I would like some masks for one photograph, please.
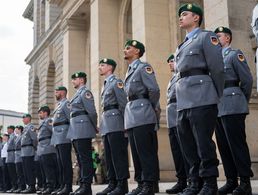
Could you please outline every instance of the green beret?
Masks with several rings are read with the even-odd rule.
[[[50,108],[46,105],[39,107],[38,112],[39,113],[41,111],[50,113]]]
[[[172,53],[168,58],[167,60],[168,64],[170,60],[174,60],[174,55]]]
[[[73,79],[78,78],[86,78],[87,77],[86,73],[82,72],[77,72],[73,74],[72,74],[71,78]]]
[[[11,129],[13,129],[14,131],[15,127],[16,126],[10,125],[6,128]]]
[[[67,93],[67,88],[63,86],[59,86],[54,89],[57,91],[66,91]]]
[[[24,127],[20,125],[17,125],[16,128],[21,130],[22,132],[24,128]]]
[[[27,118],[27,117],[31,118],[31,115],[27,113],[26,113],[21,117],[23,118]]]
[[[125,47],[128,46],[132,46],[140,50],[141,56],[143,55],[145,51],[145,47],[144,44],[143,44],[140,42],[136,40],[129,40],[125,43]]]
[[[216,28],[214,32],[217,33],[226,33],[230,35],[231,36],[232,36],[232,32],[229,28],[221,26],[217,28]]]
[[[183,11],[189,11],[194,13],[198,15],[202,18],[203,16],[203,11],[201,7],[195,4],[191,3],[185,3],[187,4],[183,4],[179,9],[178,13],[179,17]]]
[[[113,59],[105,58],[101,60],[100,60],[99,64],[103,63],[106,64],[110,65],[114,67],[116,67],[117,64],[116,63]]]

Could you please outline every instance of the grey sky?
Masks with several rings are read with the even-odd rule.
[[[30,0],[0,0],[0,67],[0,109],[12,110],[22,112],[27,112],[28,102],[28,73],[30,66],[25,64],[24,59],[29,53],[32,49],[33,41],[33,23],[30,21],[22,17],[24,11]]]

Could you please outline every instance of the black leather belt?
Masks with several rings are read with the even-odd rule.
[[[148,94],[141,94],[137,95],[133,95],[128,97],[129,102],[130,101],[133,101],[139,99],[149,99],[149,98]]]
[[[21,145],[21,147],[33,146],[33,144],[23,144],[25,145]]]
[[[176,103],[177,99],[176,101],[176,97],[172,98],[168,101],[168,104],[175,103]]]
[[[15,151],[21,151],[21,149],[15,149]]]
[[[119,107],[119,105],[117,104],[113,104],[115,105],[110,105],[104,106],[103,111],[107,111],[113,109],[118,109]]]
[[[239,86],[239,82],[234,80],[227,80],[229,81],[225,81],[224,88],[224,89],[227,88],[234,87],[238,87]]]
[[[49,139],[52,137],[50,136],[45,136],[47,137],[43,137],[39,139],[39,143],[40,142],[44,140]]]
[[[73,118],[80,115],[88,115],[88,112],[86,111],[78,111],[76,112],[75,112],[71,114],[71,118]]]
[[[53,127],[64,125],[68,125],[71,124],[67,121],[61,121],[63,122],[58,122],[53,124]]]
[[[7,152],[12,152],[16,150],[14,149],[9,149],[11,150],[7,150]]]
[[[208,70],[206,70],[199,68],[195,68],[197,69],[192,69],[188,71],[182,72],[178,72],[177,75],[178,79],[180,79],[186,77],[200,75],[207,75],[209,74]]]

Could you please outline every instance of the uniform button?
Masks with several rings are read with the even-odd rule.
[[[143,106],[143,103],[141,103],[141,106]]]
[[[133,79],[133,82],[135,82],[135,79]]]
[[[83,122],[83,120],[80,121]]]
[[[115,113],[112,113],[112,115],[115,115]]]
[[[179,59],[179,56],[176,58]]]
[[[200,80],[200,83],[204,82],[202,81],[204,80]]]
[[[192,54],[192,51],[190,51],[190,54]]]
[[[232,94],[233,95],[235,95],[234,91]]]

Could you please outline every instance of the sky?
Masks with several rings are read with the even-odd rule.
[[[24,60],[28,55],[32,49],[33,45],[33,22],[29,20],[24,18],[22,15],[30,1],[31,0],[0,0],[0,68],[0,109],[10,110],[20,112],[27,112],[28,104],[28,82],[29,72],[30,66],[26,64]]]

